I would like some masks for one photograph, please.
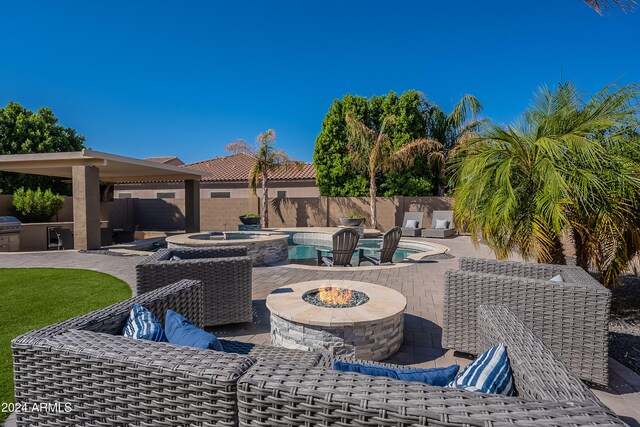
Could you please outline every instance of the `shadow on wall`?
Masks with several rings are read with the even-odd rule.
[[[137,229],[144,230],[158,230],[156,231],[185,229],[184,206],[184,199],[136,199],[133,212],[133,220]]]
[[[290,227],[321,227],[326,225],[327,212],[322,198],[275,198],[270,201],[271,207],[278,220],[282,223],[281,226]],[[270,224],[273,226],[276,224]]]

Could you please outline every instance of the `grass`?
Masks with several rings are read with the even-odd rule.
[[[12,339],[26,332],[65,320],[112,304],[129,298],[132,294],[129,286],[121,280],[103,273],[86,270],[46,268],[18,268],[14,269],[0,269],[0,404],[14,401],[12,365],[12,357],[10,343]],[[9,414],[0,412],[0,424]]]

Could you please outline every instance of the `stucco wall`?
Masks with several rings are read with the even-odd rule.
[[[156,183],[136,184],[118,185],[114,186],[114,198],[119,199],[122,192],[130,194],[132,198],[149,199],[153,199],[157,198],[158,193],[163,193],[170,192],[175,193],[175,199],[184,199],[184,183]],[[319,191],[314,181],[293,182],[289,181],[271,181],[269,187],[270,198],[277,198],[277,191],[286,191],[286,198],[313,197],[319,197]],[[240,183],[217,183],[201,182],[200,194],[202,199],[206,199],[211,198],[211,193],[229,192],[229,198],[247,198],[252,196],[246,182]],[[257,192],[261,193],[260,188]]]
[[[354,214],[363,215],[366,219],[365,225],[370,226],[370,208],[366,197],[288,197],[283,199],[271,198],[269,211],[270,227],[322,227],[339,225],[339,217]],[[179,230],[184,228],[184,199],[153,199],[115,199],[111,202],[101,204],[101,220],[109,220],[109,228],[151,230]],[[242,198],[212,198],[208,197],[201,198],[201,230],[236,230],[239,223],[239,216],[248,213],[261,213],[260,199],[254,196]],[[431,197],[411,198],[399,196],[390,198],[377,198],[378,229],[384,232],[395,225],[401,225],[404,211],[421,211],[425,213],[425,224],[430,225],[431,213],[434,209],[450,209],[452,199],[443,197]],[[59,222],[73,222],[72,198],[65,198],[63,208],[58,217]],[[11,196],[0,195],[0,215],[12,215]]]

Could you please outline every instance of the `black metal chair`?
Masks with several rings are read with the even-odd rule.
[[[351,259],[358,243],[359,239],[358,233],[354,229],[348,228],[344,228],[333,234],[332,241],[333,241],[332,250],[327,251],[322,249],[317,249],[317,256],[318,266],[325,264],[329,266],[351,266]],[[323,252],[330,252],[333,256],[323,256]]]
[[[359,260],[358,265],[365,261],[367,261],[374,265],[379,265],[383,263],[393,263],[393,256],[397,248],[402,235],[402,227],[396,226],[386,232],[383,236],[382,248],[379,251],[380,256],[378,257],[371,255],[365,255],[363,247],[359,251]]]

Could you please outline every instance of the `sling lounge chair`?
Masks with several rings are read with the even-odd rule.
[[[452,210],[434,210],[432,216],[432,225],[430,229],[423,229],[421,232],[422,237],[431,238],[445,238],[453,236],[456,234],[455,224],[454,223]]]
[[[402,229],[402,236],[411,237],[421,237],[421,231],[424,227],[423,226],[423,222],[424,212],[405,212],[403,220]]]

